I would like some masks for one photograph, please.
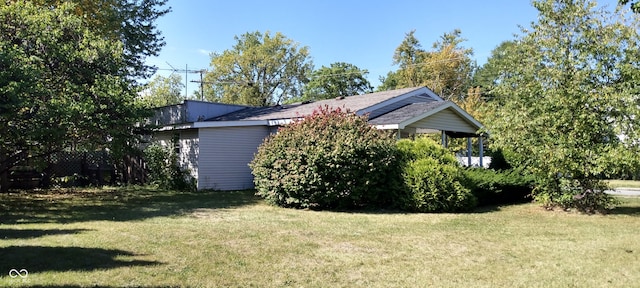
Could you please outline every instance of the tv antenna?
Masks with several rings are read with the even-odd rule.
[[[188,74],[190,73],[194,74],[196,73],[200,74],[200,81],[191,81],[194,82],[200,83],[200,100],[204,100],[203,89],[203,74],[207,71],[206,69],[192,70],[188,69],[188,64],[185,64],[185,69],[177,69],[169,63],[167,62],[165,63],[171,67],[171,71],[176,73],[180,73],[184,72],[185,74],[185,98],[189,97],[188,96]]]

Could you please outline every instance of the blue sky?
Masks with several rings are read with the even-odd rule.
[[[437,41],[442,34],[458,28],[462,31],[462,37],[468,40],[462,45],[474,50],[474,58],[480,65],[486,62],[492,50],[502,42],[514,38],[513,34],[521,32],[517,25],[527,26],[537,18],[537,13],[528,0],[494,0],[488,1],[470,0],[448,1],[422,0],[363,1],[335,0],[298,1],[286,0],[255,1],[205,1],[169,0],[172,11],[156,22],[165,37],[166,45],[158,57],[149,58],[147,63],[163,69],[171,68],[196,70],[209,68],[210,52],[221,52],[235,45],[234,36],[247,32],[260,31],[279,32],[303,46],[308,46],[315,67],[327,66],[335,62],[347,62],[369,71],[368,79],[375,86],[379,85],[378,77],[396,69],[392,64],[392,57],[395,49],[402,41],[407,31],[416,30],[415,35],[425,49],[430,49],[433,42]],[[618,0],[601,0],[597,2],[614,7]],[[197,88],[197,84],[188,82],[189,95]],[[189,81],[200,77],[196,74],[188,74]],[[158,74],[167,75],[172,72],[160,70]],[[180,73],[184,81],[185,73]]]

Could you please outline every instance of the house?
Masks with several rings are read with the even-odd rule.
[[[471,145],[471,137],[484,137],[477,132],[484,126],[453,102],[444,100],[426,87],[401,89],[311,102],[306,102],[268,107],[253,107],[188,100],[181,104],[157,108],[155,116],[150,121],[160,127],[152,137],[154,141],[173,146],[178,155],[182,166],[189,169],[192,176],[197,180],[197,189],[233,190],[253,188],[253,178],[248,164],[265,138],[282,126],[311,113],[320,106],[347,108],[359,115],[368,115],[369,123],[380,129],[397,131],[398,138],[418,133],[441,133],[444,146],[449,137],[456,138],[467,137],[469,146]],[[468,159],[471,164],[471,156],[469,152]]]

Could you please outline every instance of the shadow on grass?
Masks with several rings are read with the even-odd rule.
[[[59,191],[55,190],[41,191],[31,191],[8,194],[0,194],[0,224],[41,223],[68,223],[99,220],[118,221],[140,220],[154,217],[180,215],[202,208],[231,208],[258,203],[261,199],[254,195],[254,191],[226,191],[222,192],[214,191],[186,192],[170,191],[141,187],[135,188],[121,188],[98,190],[85,190]]]
[[[85,229],[0,229],[0,240],[24,239],[28,239],[56,235],[76,234],[91,230]]]
[[[636,216],[640,216],[640,197],[616,197],[621,202],[616,207],[612,209],[607,211],[607,214],[614,215],[623,215]]]
[[[640,207],[617,207],[607,212],[608,214],[615,215],[623,215],[636,216],[640,216]]]
[[[132,259],[136,256],[143,256],[126,251],[97,248],[65,247],[25,246],[11,246],[0,248],[0,272],[9,271],[12,269],[26,269],[30,275],[50,271],[88,271],[102,269],[109,269],[121,267],[158,265],[163,263],[152,261],[148,261]],[[9,277],[3,272],[0,277]]]

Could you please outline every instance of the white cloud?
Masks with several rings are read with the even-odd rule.
[[[198,49],[197,51],[202,54],[208,56],[211,54],[211,51],[204,49]]]

